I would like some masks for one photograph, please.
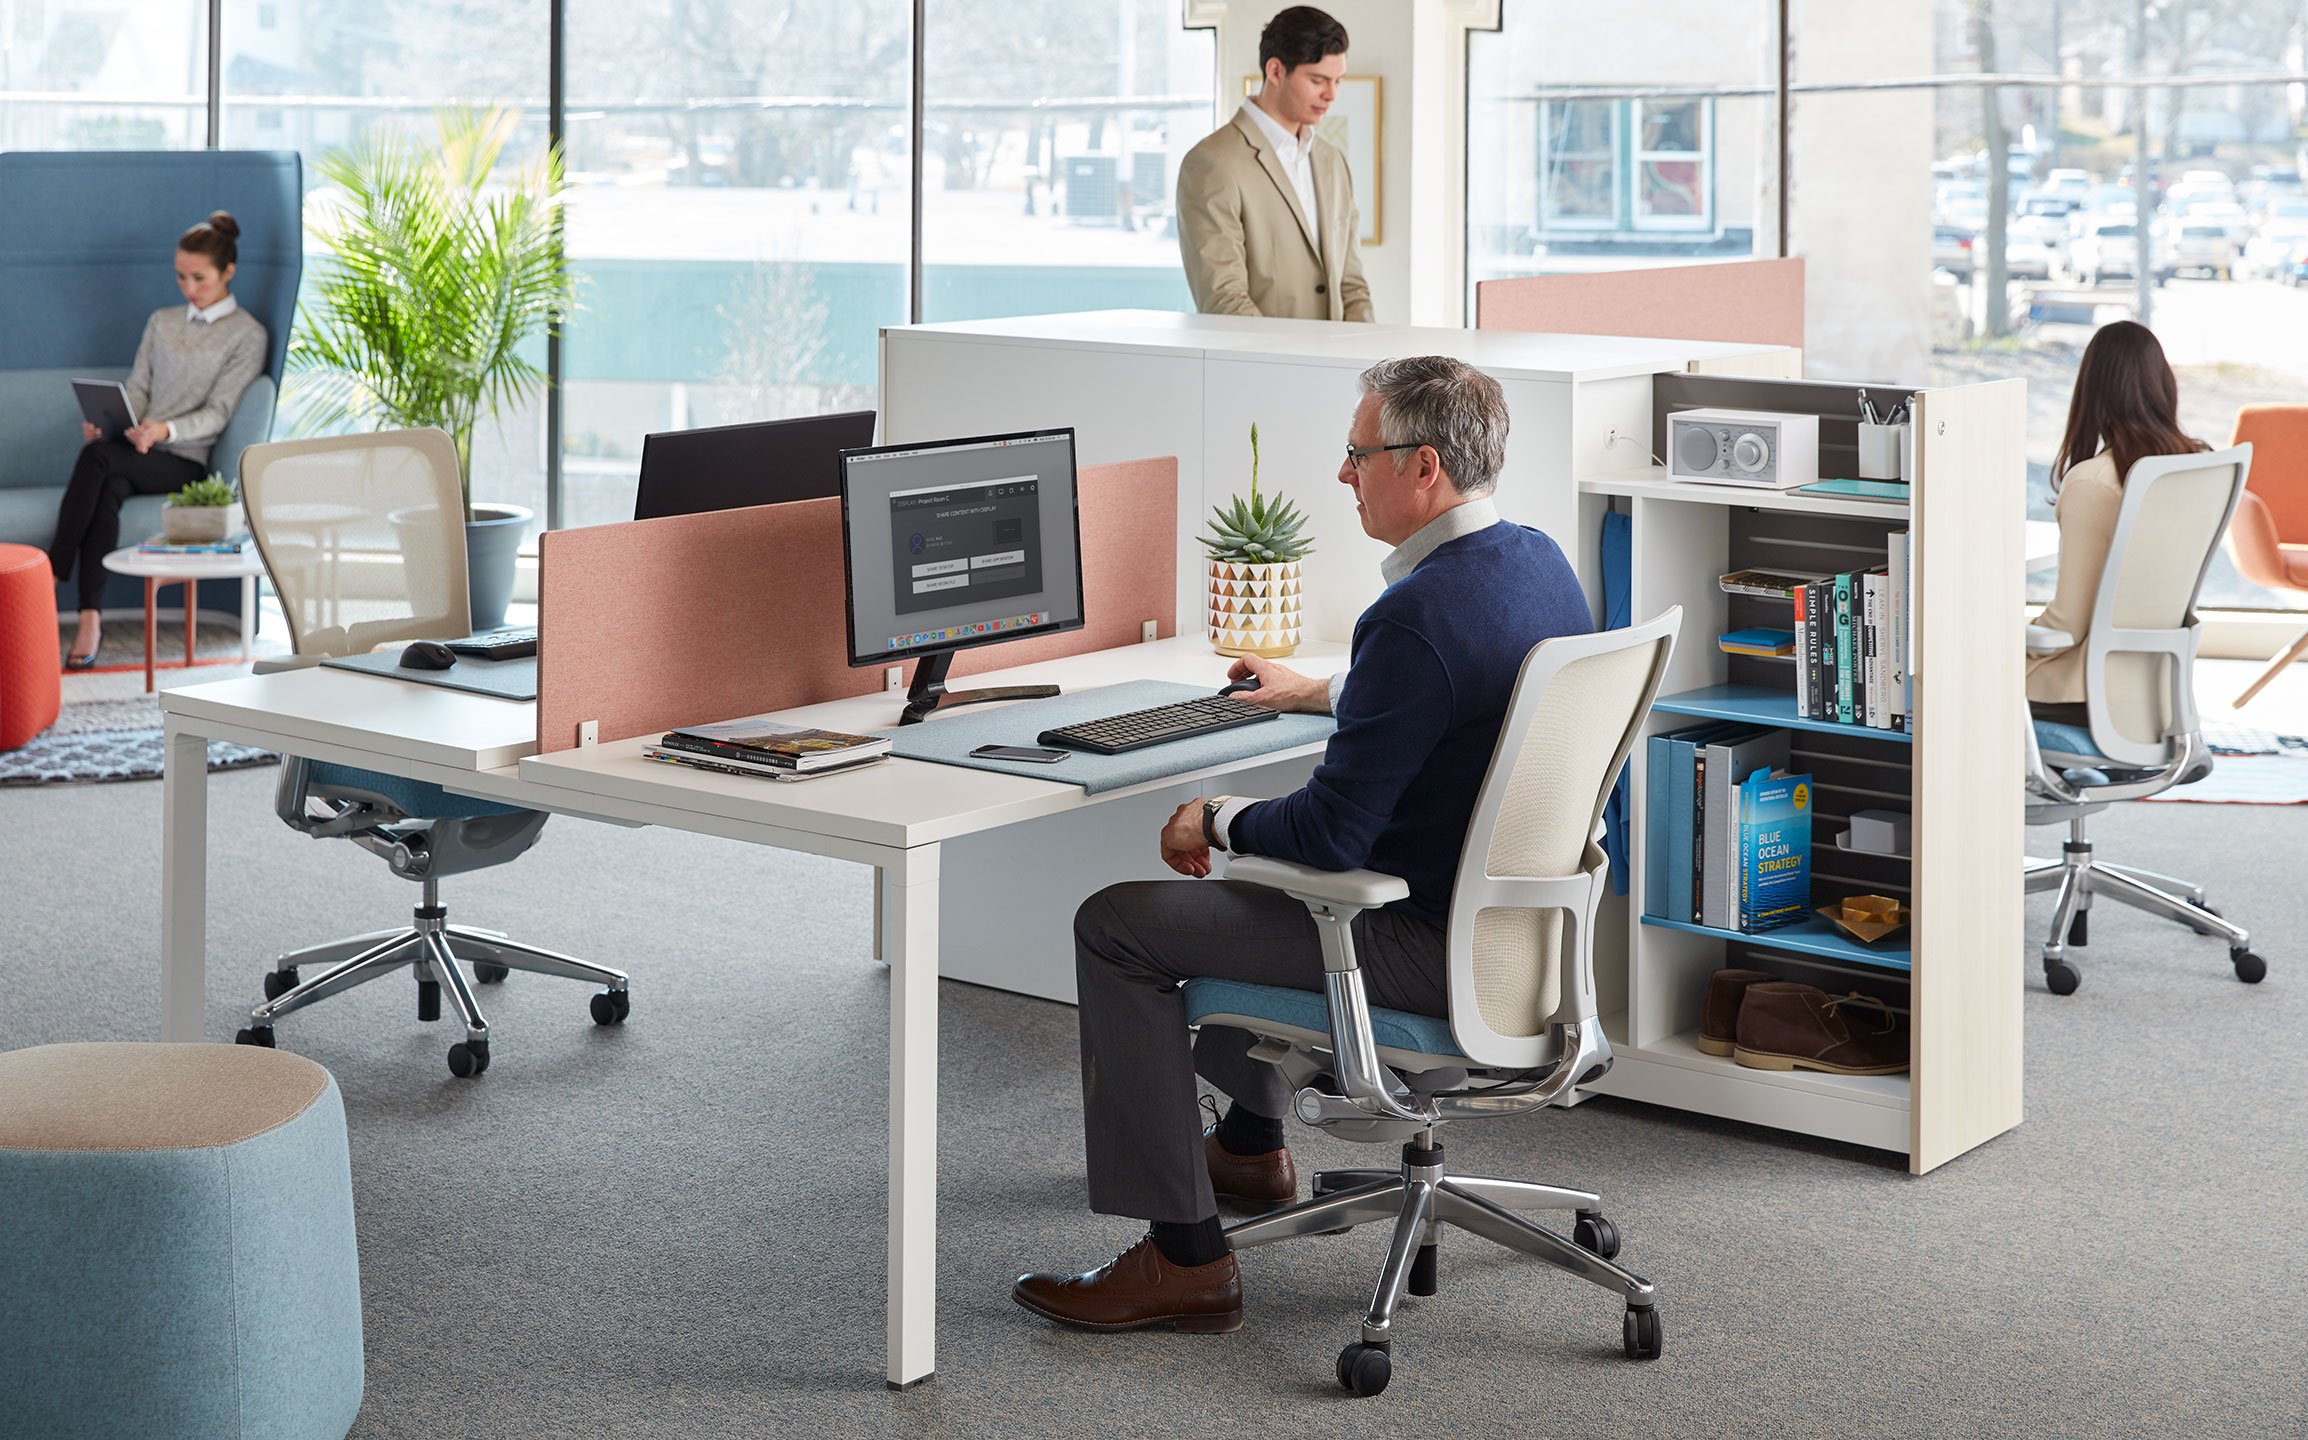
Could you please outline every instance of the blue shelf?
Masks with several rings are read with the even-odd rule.
[[[1819,956],[1841,962],[1906,973],[1911,970],[1911,952],[1900,934],[1876,946],[1863,945],[1823,919],[1813,916],[1785,928],[1764,932],[1748,933],[1642,915],[1641,924],[1795,953]]]
[[[1903,731],[1876,729],[1861,725],[1811,719],[1799,713],[1793,691],[1753,685],[1718,685],[1657,698],[1654,710],[1714,719],[1829,733],[1848,734],[1911,745],[1912,735]]]

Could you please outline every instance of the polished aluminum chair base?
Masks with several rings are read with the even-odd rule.
[[[591,1004],[596,1023],[619,1024],[629,1012],[628,977],[618,970],[516,941],[499,932],[449,924],[439,900],[437,879],[426,878],[410,927],[372,932],[279,955],[264,985],[268,1000],[252,1009],[249,1026],[236,1037],[240,1043],[272,1046],[274,1022],[287,1014],[402,968],[412,966],[419,984],[419,1020],[439,1020],[441,995],[445,991],[465,1027],[466,1039],[450,1049],[449,1066],[459,1078],[484,1072],[489,1065],[489,1027],[458,961],[470,963],[478,980],[487,983],[515,970],[604,985]],[[325,965],[330,968],[309,979],[300,979],[300,966]]]
[[[2058,891],[2050,934],[2040,953],[2048,987],[2060,995],[2074,992],[2081,975],[2067,955],[2068,947],[2088,945],[2088,917],[2094,897],[2102,896],[2226,941],[2237,977],[2254,984],[2265,975],[2265,961],[2251,950],[2249,932],[2224,918],[2207,903],[2205,889],[2187,880],[2153,871],[2097,860],[2085,830],[2085,816],[2077,815],[2069,820],[2070,833],[2057,860],[2029,860],[2025,875],[2027,892]]]
[[[1628,1350],[1638,1348],[1634,1330],[1649,1326],[1649,1343],[1656,1354],[1657,1322],[1652,1284],[1611,1262],[1620,1245],[1595,1193],[1508,1179],[1451,1174],[1446,1170],[1443,1149],[1430,1128],[1405,1143],[1400,1170],[1343,1169],[1318,1172],[1312,1199],[1227,1227],[1225,1236],[1234,1250],[1301,1236],[1338,1233],[1373,1221],[1391,1220],[1394,1230],[1362,1327],[1363,1345],[1383,1349],[1391,1343],[1394,1316],[1405,1294],[1428,1297],[1438,1292],[1437,1249],[1443,1225],[1452,1225],[1539,1260],[1622,1296],[1628,1302]],[[1576,1216],[1575,1241],[1535,1223],[1519,1212],[1572,1211]]]

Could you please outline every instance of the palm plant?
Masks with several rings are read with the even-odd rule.
[[[441,110],[432,144],[381,126],[319,160],[316,170],[343,195],[339,207],[310,226],[329,254],[309,276],[287,367],[305,380],[303,398],[317,424],[441,428],[451,436],[458,454],[467,520],[472,518],[471,445],[478,420],[500,417],[548,378],[523,348],[541,330],[556,334],[575,298],[559,231],[567,187],[559,147],[550,148],[499,182],[497,165],[520,120],[518,110],[494,108]]]

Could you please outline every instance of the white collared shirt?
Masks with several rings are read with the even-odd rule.
[[[1278,161],[1291,182],[1318,254],[1322,243],[1320,218],[1311,163],[1312,130],[1302,139],[1289,131],[1252,100],[1245,100],[1242,108],[1254,121],[1273,147]]]
[[[187,324],[196,321],[213,324],[234,313],[239,309],[237,298],[229,294],[205,310],[187,303]]]
[[[1501,522],[1494,501],[1487,495],[1457,505],[1432,519],[1383,558],[1380,565],[1382,578],[1390,587],[1404,579],[1440,547]],[[1212,817],[1211,828],[1222,848],[1229,848],[1229,825],[1237,814],[1260,800],[1235,796]],[[1335,672],[1328,684],[1329,707],[1334,714],[1348,671]]]

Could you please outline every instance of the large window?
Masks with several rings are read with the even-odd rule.
[[[190,148],[206,144],[206,6],[182,0],[0,0],[0,150],[157,149]]]
[[[1605,7],[1562,0],[1503,0],[1501,29],[1468,39],[1468,282],[1522,275],[1742,257],[1773,250],[1776,197],[1771,188],[1771,60],[1775,7],[1758,0],[1639,0]]]

